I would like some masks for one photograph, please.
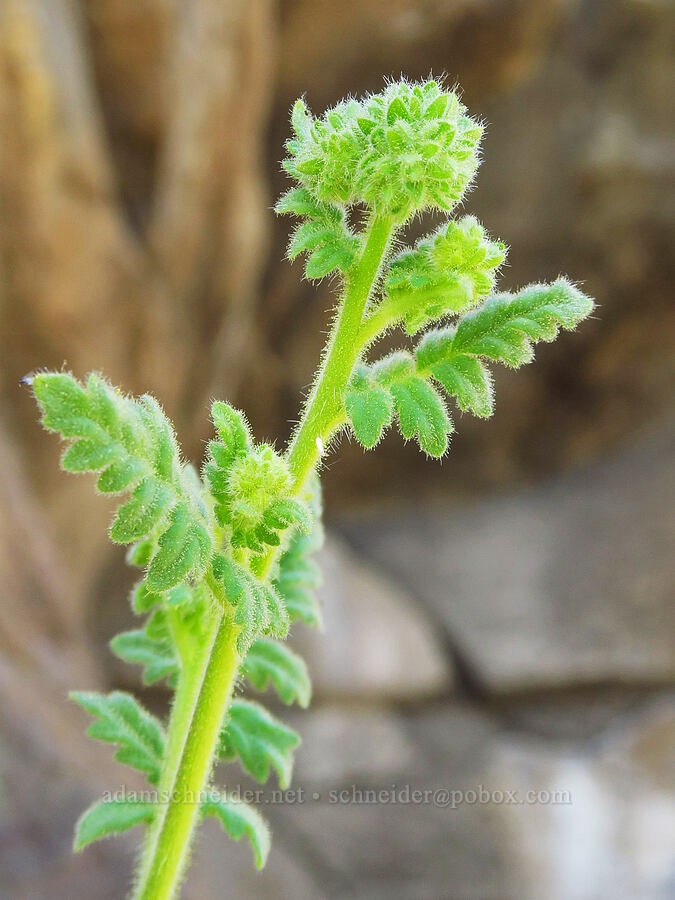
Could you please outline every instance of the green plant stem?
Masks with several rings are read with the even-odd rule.
[[[358,338],[365,309],[378,276],[393,230],[393,220],[384,216],[373,216],[368,225],[363,251],[348,276],[344,294],[327,347],[326,353],[305,406],[300,423],[289,445],[287,460],[297,490],[301,487],[316,465],[321,453],[320,446],[327,446],[333,433],[344,422],[344,392],[361,348]]]
[[[364,319],[358,332],[358,345],[362,349],[368,345],[390,327],[398,323],[409,313],[432,301],[443,299],[444,292],[436,287],[432,288],[420,289],[414,292],[401,293],[387,298]]]
[[[237,629],[223,613],[219,612],[212,617],[199,650],[182,672],[170,720],[167,741],[167,753],[160,782],[160,799],[169,798],[147,834],[134,900],[170,900],[175,896],[187,863],[192,836],[198,815],[198,798],[207,788],[219,733],[231,696],[240,660],[236,648]],[[357,359],[360,347],[357,340],[365,309],[378,276],[393,230],[392,220],[387,217],[372,217],[368,224],[361,256],[350,272],[322,365],[317,375],[298,428],[289,447],[288,460],[296,491],[300,490],[321,456],[317,438],[326,443],[344,418],[344,391]],[[259,577],[267,576],[277,556],[272,551],[257,572]]]
[[[200,652],[182,674],[172,711],[167,742],[167,752],[159,787],[161,810],[147,836],[134,897],[138,900],[168,900],[175,896],[187,864],[191,839],[198,816],[201,795],[207,788],[222,720],[230,699],[240,661],[236,648],[237,627],[220,611],[211,617]]]

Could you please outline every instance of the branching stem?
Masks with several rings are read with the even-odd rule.
[[[187,865],[192,837],[198,815],[200,795],[207,790],[220,729],[231,698],[240,660],[236,647],[237,627],[226,612],[214,611],[209,620],[203,641],[192,658],[183,661],[181,676],[169,724],[166,755],[159,784],[161,811],[147,834],[133,900],[171,900],[176,894]],[[319,442],[326,444],[344,420],[344,392],[360,351],[358,336],[366,307],[381,268],[393,232],[393,222],[389,217],[373,216],[366,227],[361,254],[350,272],[323,360],[296,431],[290,444],[287,457],[296,490],[300,491],[319,460]],[[277,557],[273,550],[255,573],[260,577],[267,577]]]
[[[361,347],[359,335],[365,309],[375,284],[392,235],[393,223],[389,217],[373,216],[368,225],[362,253],[348,276],[344,296],[339,308],[323,361],[304,409],[301,421],[290,443],[287,458],[296,486],[300,488],[316,465],[320,455],[320,446],[327,446],[331,437],[344,420],[344,392]]]

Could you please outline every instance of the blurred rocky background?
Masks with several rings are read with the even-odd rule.
[[[208,399],[217,394],[247,408],[258,437],[286,438],[311,375],[328,321],[329,285],[315,289],[282,259],[290,223],[275,220],[270,208],[285,184],[279,166],[290,104],[301,92],[317,112],[349,93],[378,89],[383,75],[443,73],[462,84],[466,103],[488,123],[483,166],[468,205],[511,249],[504,287],[569,274],[600,302],[595,320],[539,351],[536,366],[497,375],[497,413],[489,424],[461,416],[449,459],[430,465],[394,437],[366,457],[345,440],[324,473],[330,538],[324,554],[326,635],[294,638],[311,663],[317,692],[311,711],[293,717],[304,736],[294,783],[307,791],[307,802],[268,807],[276,841],[267,870],[254,874],[247,850],[205,825],[186,897],[433,898],[504,900],[666,900],[675,896],[675,686],[673,400],[674,72],[675,16],[668,0],[343,0],[339,3],[298,0],[3,0],[0,12],[0,892],[8,900],[123,897],[133,857],[134,835],[70,856],[71,824],[102,788],[132,782],[103,746],[84,739],[84,720],[65,700],[68,687],[136,687],[135,672],[116,667],[105,642],[130,619],[125,599],[131,576],[104,537],[110,509],[88,481],[59,474],[56,442],[41,432],[19,378],[39,366],[100,369],[127,390],[156,392],[174,419],[189,456],[199,461],[207,429]],[[569,802],[421,804],[330,804],[329,790],[393,786],[426,789],[568,792]],[[160,709],[167,699],[158,691],[145,698]]]

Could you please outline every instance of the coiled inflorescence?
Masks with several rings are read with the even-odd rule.
[[[460,312],[472,306],[493,290],[498,269],[505,259],[506,253],[504,244],[490,239],[482,226],[474,216],[466,216],[461,219],[448,221],[431,234],[421,239],[414,248],[403,252],[392,260],[387,271],[384,288],[391,299],[398,297],[406,299],[406,311],[401,318],[408,333],[415,333],[428,322],[448,314]]]
[[[279,546],[281,541],[280,532],[297,525],[307,532],[312,525],[308,507],[293,496],[293,486],[287,463],[269,444],[253,444],[245,417],[226,403],[216,402],[211,410],[219,439],[209,443],[210,460],[205,467],[205,475],[210,485],[211,493],[216,502],[215,511],[219,524],[229,530],[229,544],[234,548],[246,548],[256,553],[262,553],[265,546]]]
[[[292,113],[293,138],[287,142],[288,157],[283,164],[286,170],[319,200],[342,205],[362,204],[402,222],[416,212],[434,208],[450,210],[459,202],[474,176],[479,163],[478,147],[482,132],[482,125],[470,117],[454,91],[447,91],[434,80],[423,83],[392,82],[382,93],[371,95],[359,101],[352,99],[340,103],[317,119],[312,117],[302,100],[297,101]]]

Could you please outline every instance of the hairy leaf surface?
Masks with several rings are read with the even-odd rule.
[[[249,839],[253,851],[256,867],[261,870],[266,862],[270,847],[270,835],[269,828],[264,818],[251,806],[232,797],[219,796],[201,803],[200,812],[202,817],[213,816],[219,820],[227,833],[233,840],[238,841],[245,836]]]
[[[253,778],[262,783],[268,779],[271,766],[276,772],[281,789],[287,788],[290,782],[293,764],[293,752],[300,742],[299,735],[271,714],[260,704],[239,699],[233,701],[230,707],[228,719],[220,734],[218,752],[222,760],[233,760],[238,757],[243,767]]]
[[[306,664],[300,656],[282,643],[261,638],[255,641],[248,651],[242,667],[242,673],[257,690],[264,691],[271,682],[283,703],[289,705],[296,702],[303,708],[308,707],[311,696],[311,684]]]
[[[93,692],[71,692],[70,697],[96,719],[89,727],[87,733],[93,738],[119,745],[119,749],[114,753],[114,758],[120,762],[145,772],[150,783],[158,784],[164,751],[164,732],[158,720],[140,705],[132,695],[117,691],[106,695]]]
[[[156,807],[155,803],[136,800],[121,799],[97,801],[83,813],[76,824],[73,845],[74,851],[79,851],[92,842],[111,835],[121,833],[138,824],[150,824],[154,818]]]

